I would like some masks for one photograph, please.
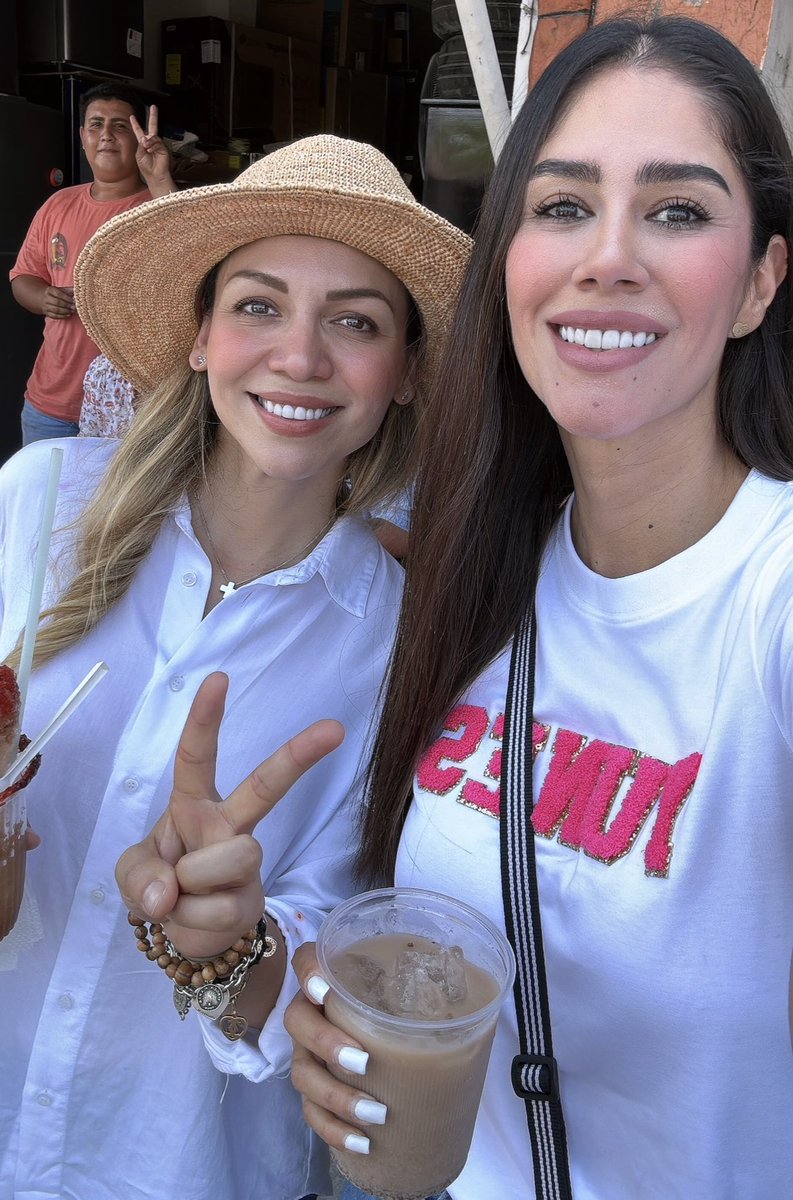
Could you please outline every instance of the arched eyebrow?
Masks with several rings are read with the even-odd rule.
[[[227,283],[239,278],[248,279],[254,282],[285,294],[288,293],[288,285],[283,279],[254,269],[240,269],[228,277]]]
[[[564,177],[581,183],[596,184],[601,183],[602,177],[600,169],[595,163],[582,161],[553,159],[539,161],[530,172],[530,178],[547,176]]]
[[[332,290],[328,292],[326,297],[328,301],[351,300],[370,298],[380,300],[393,310],[393,305],[390,299],[377,288],[356,288]],[[279,277],[253,269],[247,269],[243,268],[233,273],[226,282],[241,278],[256,282],[285,294],[289,292],[288,283]]]
[[[730,188],[722,175],[711,167],[697,163],[679,163],[660,161],[654,161],[644,165],[637,174],[636,181],[638,185],[662,184],[682,182],[710,182],[722,189],[727,195],[731,196]]]
[[[382,292],[378,289],[374,288],[352,288],[335,290],[327,292],[327,299],[330,301],[340,301],[364,299],[368,298],[383,301],[393,312],[393,305],[390,299]]]
[[[635,181],[640,186],[694,182],[705,182],[714,184],[731,197],[731,191],[724,177],[713,168],[700,163],[679,163],[656,160],[645,164],[636,172]],[[530,174],[530,178],[550,176],[568,179],[579,183],[598,184],[602,183],[602,172],[595,162],[573,160],[547,159],[537,163]]]

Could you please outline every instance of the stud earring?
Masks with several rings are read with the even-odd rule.
[[[750,326],[740,322],[736,322],[732,327],[730,336],[736,339],[740,339],[750,332]]]
[[[199,366],[203,366],[205,363],[205,357],[202,355],[198,355],[196,361],[198,365]]]

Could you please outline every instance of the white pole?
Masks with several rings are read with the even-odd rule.
[[[493,157],[497,159],[510,127],[510,117],[509,108],[485,0],[456,0],[457,11]]]
[[[530,62],[538,23],[538,0],[522,0],[520,8],[520,20],[517,41],[515,69],[511,108],[511,121],[514,122],[528,94]]]

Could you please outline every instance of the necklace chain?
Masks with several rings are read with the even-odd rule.
[[[239,588],[244,586],[259,578],[265,571],[263,567],[250,577],[239,582],[234,582],[222,562],[216,545],[210,531],[198,493],[194,496],[196,509],[214,557],[215,563],[224,577],[226,582],[218,587],[225,600]],[[267,573],[280,570],[299,561],[312,549],[318,544],[334,523],[336,516],[335,511],[319,532],[315,535],[299,550],[293,553],[285,560],[276,566],[268,568]]]

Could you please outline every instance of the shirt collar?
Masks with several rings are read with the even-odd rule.
[[[369,598],[381,551],[379,543],[366,522],[358,516],[348,516],[339,519],[306,558],[291,566],[269,573],[248,586],[277,586],[306,583],[316,575],[320,576],[333,600],[355,617],[365,617]],[[201,549],[192,527],[190,507],[187,498],[183,497],[173,515],[177,527]]]

